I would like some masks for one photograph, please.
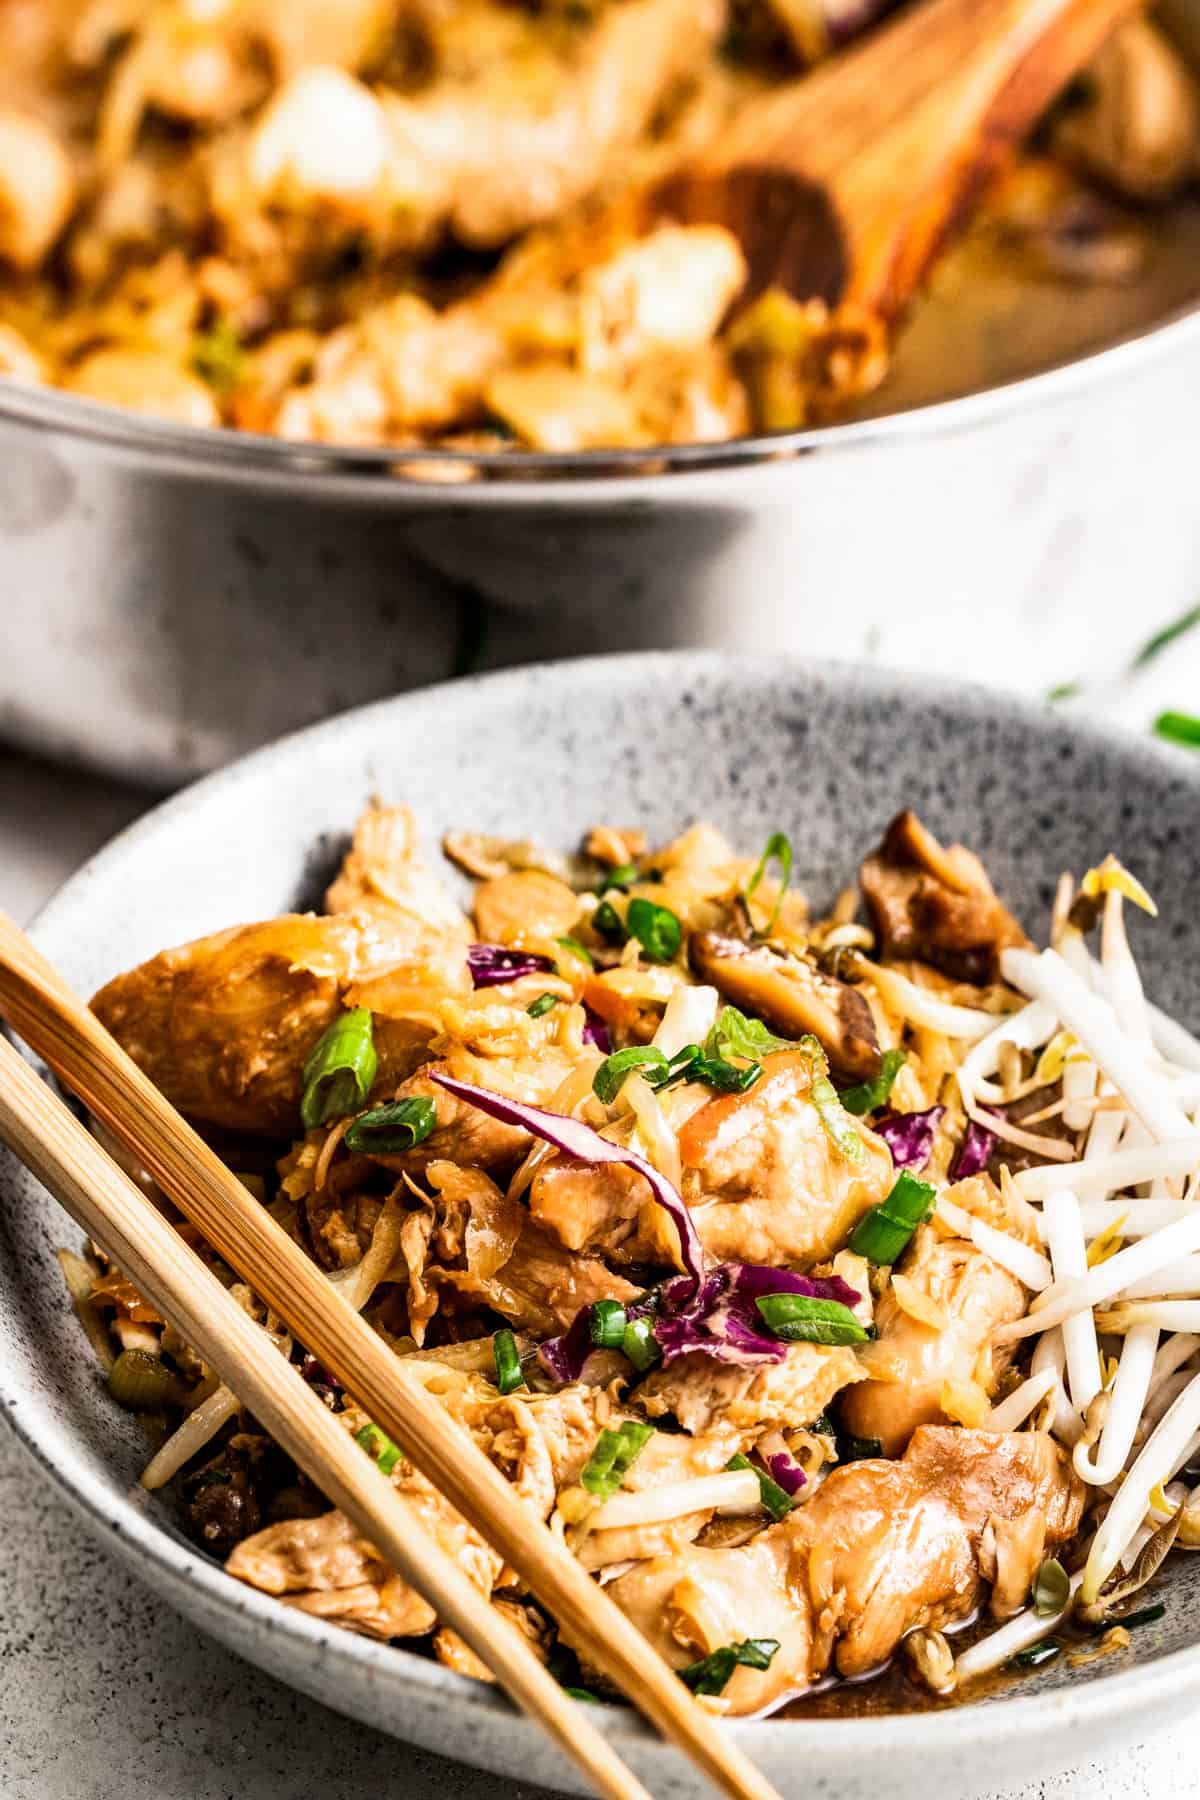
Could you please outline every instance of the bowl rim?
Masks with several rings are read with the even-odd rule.
[[[1200,337],[1200,293],[1195,298],[1078,355],[1055,361],[1028,375],[992,383],[969,393],[866,419],[796,431],[753,435],[722,442],[558,453],[511,450],[483,452],[402,446],[356,446],[294,441],[228,427],[195,426],[158,419],[47,386],[0,375],[0,423],[66,434],[126,456],[151,456],[179,470],[289,484],[349,483],[357,492],[465,500],[498,489],[516,498],[531,490],[552,497],[557,490],[629,481],[636,491],[659,479],[733,470],[971,431],[1030,407],[1059,403],[1086,385],[1133,370]]]
[[[550,687],[602,681],[618,685],[632,677],[777,681],[781,674],[838,685],[883,701],[904,693],[1039,730],[1054,722],[1085,750],[1117,747],[1133,771],[1171,775],[1200,798],[1200,759],[1167,743],[1051,710],[1049,705],[921,674],[764,653],[730,656],[710,651],[647,651],[599,655],[467,676],[370,703],[279,738],[153,806],[86,861],[39,910],[30,928],[37,943],[52,953],[55,936],[91,904],[91,885],[142,852],[162,828],[206,807],[222,791],[267,777],[275,766],[342,738],[374,738],[391,715],[430,709],[444,726],[446,700],[504,704],[510,690],[518,696],[532,674]],[[369,1639],[301,1613],[238,1581],[137,1501],[138,1490],[125,1491],[94,1478],[43,1398],[15,1387],[0,1343],[0,1417],[96,1536],[126,1559],[136,1553],[142,1577],[200,1592],[215,1610],[247,1615],[262,1631],[294,1639],[315,1663],[344,1658],[363,1673],[440,1695],[482,1718],[515,1717],[502,1692],[395,1645]],[[1114,1706],[1130,1716],[1147,1700],[1158,1710],[1200,1684],[1200,1637],[1197,1642],[1127,1669],[1105,1670],[1073,1685],[1029,1694],[1004,1694],[947,1708],[938,1714],[938,1752],[974,1752],[1015,1732],[1035,1737],[1111,1720]],[[748,1753],[769,1732],[787,1753],[853,1752],[865,1757],[930,1753],[928,1714],[919,1711],[840,1718],[739,1719],[724,1726]],[[653,1742],[656,1733],[626,1706],[600,1702],[594,1709],[596,1724],[614,1740]],[[14,1159],[0,1147],[0,1185],[7,1181]],[[529,1720],[517,1719],[517,1729],[536,1732]]]

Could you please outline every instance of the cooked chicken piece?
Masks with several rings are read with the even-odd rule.
[[[635,446],[652,442],[628,393],[616,383],[556,361],[548,361],[499,370],[488,383],[483,396],[487,409],[505,424],[517,438],[534,449],[549,453],[564,454],[619,444]]]
[[[781,955],[767,945],[756,945],[712,932],[695,933],[689,941],[689,962],[697,977],[716,986],[727,1000],[763,1021],[773,1032],[794,1041],[809,1033],[819,1039],[835,1070],[855,1081],[873,1080],[880,1072],[881,1056],[874,1019],[866,999],[856,988],[825,974],[808,958]]]
[[[989,1610],[997,1620],[1012,1617],[1026,1606],[1034,1579],[1045,1555],[1047,1521],[1043,1511],[1034,1507],[1012,1520],[991,1515],[980,1545],[981,1572],[992,1587]]]
[[[220,414],[210,389],[173,358],[157,350],[118,346],[95,349],[63,379],[63,387],[79,396],[135,412],[192,426],[211,427],[220,424]]]
[[[39,382],[46,379],[46,367],[41,357],[16,330],[6,323],[0,322],[0,375],[27,382]]]
[[[1002,949],[1028,943],[1025,934],[995,894],[982,863],[962,845],[945,849],[911,812],[903,812],[892,822],[879,849],[863,862],[860,883],[888,957],[921,959],[957,979],[984,982],[995,978]]]
[[[75,202],[76,183],[70,157],[54,131],[42,120],[7,106],[0,106],[0,258],[22,271],[36,270],[43,262],[63,230]]]
[[[319,1037],[345,1006],[371,1009],[379,1064],[377,1091],[391,1094],[421,1059],[440,1023],[435,1004],[437,993],[469,992],[466,921],[449,903],[416,853],[410,817],[401,809],[367,813],[329,900],[347,912],[338,916],[291,915],[222,932],[169,951],[110,982],[92,1001],[98,1016],[174,1104],[191,1117],[244,1133],[281,1136],[298,1131],[302,1065]]]
[[[498,1311],[516,1327],[541,1338],[567,1329],[580,1309],[599,1299],[606,1298],[627,1302],[637,1297],[641,1290],[631,1285],[599,1258],[566,1251],[531,1221],[525,1226],[509,1259],[489,1279],[447,1270],[441,1279],[465,1296],[480,1299]]]
[[[757,1367],[723,1366],[698,1353],[677,1358],[668,1368],[654,1371],[638,1388],[638,1397],[651,1419],[672,1413],[686,1432],[701,1434],[719,1425],[747,1432],[766,1425],[779,1428],[807,1425],[816,1419],[840,1390],[865,1378],[854,1350],[799,1342],[789,1346],[786,1361]]]
[[[723,1693],[733,1713],[751,1713],[819,1680],[833,1664],[843,1676],[861,1675],[884,1664],[908,1630],[956,1623],[975,1610],[981,1585],[980,1546],[991,1522],[1042,1518],[1047,1545],[1063,1543],[1079,1527],[1083,1491],[1061,1449],[1042,1433],[993,1434],[925,1427],[916,1434],[902,1463],[868,1460],[834,1471],[809,1503],[741,1548],[692,1548],[642,1564],[611,1583],[608,1591],[676,1669],[746,1637],[776,1638],[781,1645],[767,1672],[737,1667]]]
[[[977,1393],[981,1413],[1008,1361],[1007,1352],[991,1351],[991,1335],[999,1325],[1024,1316],[1027,1296],[1019,1280],[966,1240],[941,1238],[934,1226],[922,1226],[876,1308],[877,1339],[863,1348],[860,1365],[870,1378],[845,1396],[842,1418],[855,1435],[878,1439],[886,1455],[899,1455],[918,1426],[962,1416]]]
[[[395,147],[392,174],[398,195],[410,199],[416,231],[426,236],[441,223],[467,244],[493,247],[535,224],[559,214],[621,172],[629,152],[672,91],[696,73],[724,25],[723,7],[694,0],[624,0],[578,36],[574,49],[560,56],[546,35],[531,29],[515,61],[503,56],[474,71],[468,79],[437,81],[428,93],[385,101]]]
[[[516,947],[538,940],[553,939],[571,932],[580,910],[578,897],[566,883],[549,874],[534,869],[505,874],[483,881],[476,890],[473,907],[479,939],[484,942]]]
[[[632,1233],[638,1217],[647,1201],[647,1183],[634,1171],[621,1164],[584,1165],[561,1155],[544,1162],[534,1177],[527,1197],[531,1216],[570,1251],[598,1247],[615,1252]]]
[[[607,1530],[595,1529],[583,1536],[575,1551],[577,1560],[590,1572],[628,1562],[640,1562],[654,1558],[670,1558],[695,1541],[714,1516],[710,1509],[679,1515],[668,1520]]]
[[[287,1521],[267,1527],[234,1548],[225,1565],[230,1574],[304,1612],[380,1639],[426,1634],[437,1622],[432,1608],[400,1577],[394,1573],[339,1511],[317,1517]],[[501,1561],[430,1486],[416,1475],[396,1483],[442,1549],[485,1594],[490,1592],[501,1570]]]
[[[892,1182],[891,1156],[885,1145],[860,1123],[854,1122],[862,1143],[862,1161],[851,1160],[834,1145],[811,1098],[812,1060],[801,1052],[784,1052],[764,1058],[764,1074],[747,1093],[712,1099],[689,1118],[678,1134],[685,1197],[695,1209],[695,1225],[706,1248],[715,1258],[772,1264],[816,1262],[837,1250],[864,1212],[883,1199]]]
[[[254,200],[262,209],[277,204],[296,210],[315,206],[342,211],[367,223],[387,194],[392,143],[385,110],[371,90],[341,69],[311,66],[302,68],[276,94],[255,125],[249,148],[249,187]]]
[[[397,1098],[426,1097],[435,1103],[438,1122],[432,1134],[413,1149],[396,1155],[380,1155],[376,1160],[399,1171],[417,1172],[432,1162],[446,1160],[494,1173],[512,1171],[532,1145],[529,1134],[522,1128],[501,1123],[439,1085],[433,1077],[437,1072],[542,1107],[548,1106],[573,1065],[566,1052],[549,1043],[520,1056],[485,1057],[458,1046],[416,1071],[397,1091]]]
[[[1135,17],[1109,38],[1080,82],[1081,97],[1062,111],[1053,130],[1052,147],[1074,164],[1135,200],[1163,200],[1200,169],[1200,96],[1195,79],[1175,49],[1152,23]]]

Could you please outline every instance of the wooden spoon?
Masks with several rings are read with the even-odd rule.
[[[738,237],[751,268],[746,299],[776,284],[797,298],[852,302],[891,321],[902,311],[946,236],[964,222],[988,177],[1123,20],[1139,9],[1139,0],[924,0],[815,73],[748,103],[698,163],[671,178],[653,197],[652,210],[690,222],[722,222]]]

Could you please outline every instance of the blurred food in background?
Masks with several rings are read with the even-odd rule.
[[[888,336],[877,318],[769,292],[739,312],[745,265],[736,240],[721,228],[648,218],[643,194],[715,136],[738,103],[832,55],[889,8],[874,0],[188,0],[0,0],[0,373],[173,421],[339,444],[553,451],[726,440],[761,430],[792,429],[862,410],[888,374]],[[1016,291],[1051,322],[1036,340],[1044,364],[1054,331],[1077,334],[1090,302],[1159,279],[1172,241],[1200,250],[1196,219],[1180,241],[1169,207],[1200,171],[1200,107],[1192,74],[1156,25],[1139,19],[1121,30],[998,183],[970,236],[934,277],[933,320],[965,321],[955,352],[976,387],[995,379]],[[890,407],[906,396],[903,348],[900,387],[888,382],[870,405]]]

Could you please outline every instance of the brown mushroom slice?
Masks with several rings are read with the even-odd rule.
[[[700,932],[690,937],[689,958],[693,972],[739,1008],[760,1018],[773,1031],[794,1041],[808,1032],[821,1042],[835,1071],[857,1081],[872,1080],[880,1073],[881,1055],[871,1010],[862,994],[844,982],[822,973],[813,963],[798,957],[786,956],[765,945],[755,945],[714,932]]]
[[[1081,98],[1063,111],[1052,136],[1053,149],[1086,174],[1106,182],[1123,195],[1140,202],[1167,199],[1200,168],[1200,92],[1188,67],[1161,33],[1148,21],[1138,18],[1128,22],[1108,40],[1079,85]]]
[[[1022,930],[997,896],[979,859],[960,844],[945,848],[912,812],[905,811],[892,822],[879,849],[864,860],[859,879],[886,957],[922,960],[958,981],[985,982],[995,978],[1002,949],[1028,943]]]

